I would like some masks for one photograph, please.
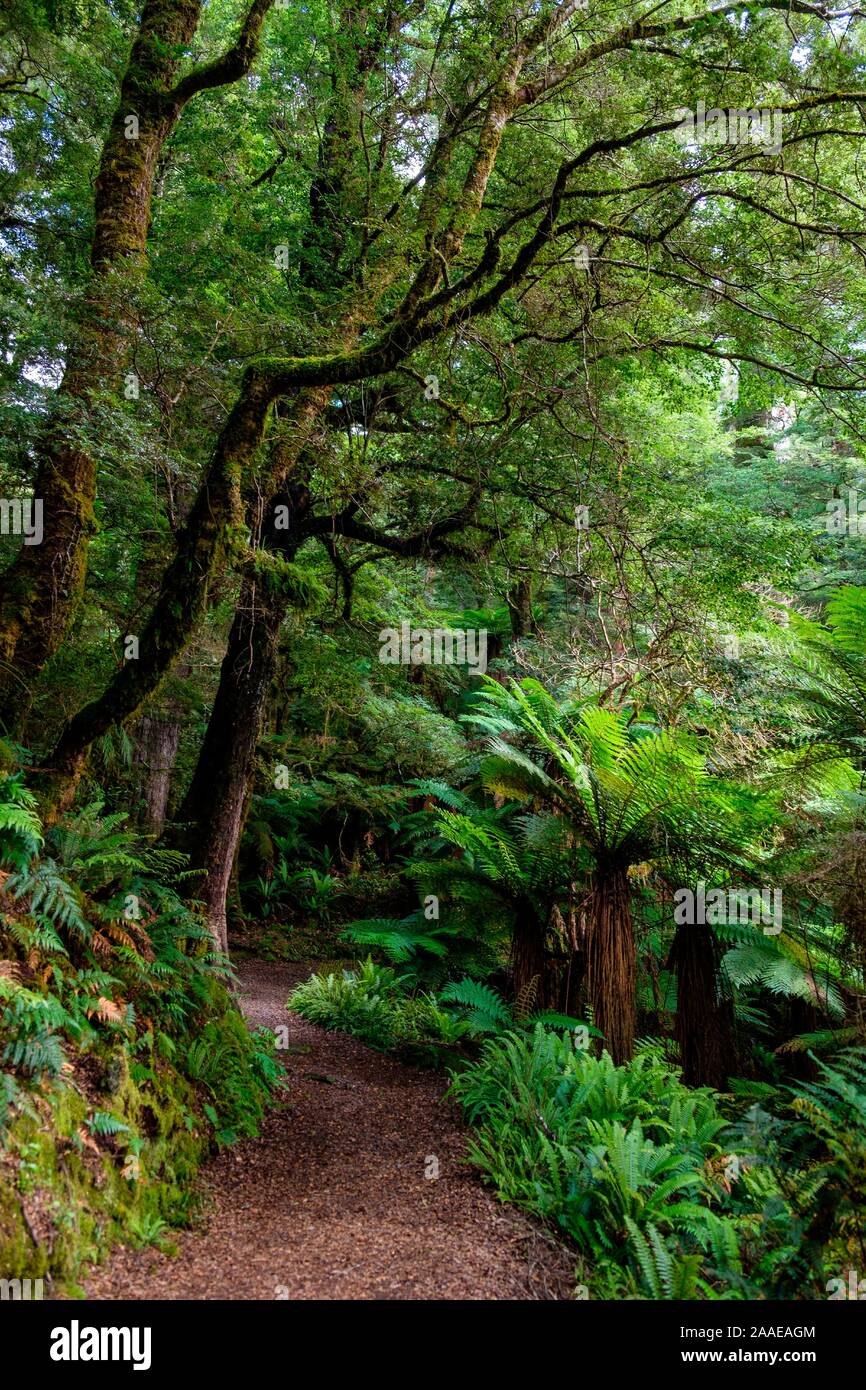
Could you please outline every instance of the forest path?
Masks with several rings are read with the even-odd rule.
[[[573,1259],[517,1212],[494,1201],[464,1162],[465,1132],[452,1108],[440,1101],[446,1084],[440,1075],[406,1066],[343,1034],[327,1032],[285,1012],[290,988],[309,975],[310,965],[249,961],[239,965],[240,1001],[250,1026],[288,1026],[287,1081],[283,1104],[268,1112],[260,1136],[219,1152],[200,1172],[205,1201],[201,1225],[177,1236],[178,1254],[170,1257],[151,1247],[135,1250],[121,1247],[83,1283],[87,1299],[567,1299],[573,1286]],[[424,1177],[430,1155],[438,1159],[439,1177]]]

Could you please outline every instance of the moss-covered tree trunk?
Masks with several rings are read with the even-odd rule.
[[[532,579],[528,576],[522,576],[508,592],[506,599],[509,616],[512,639],[518,640],[534,633],[535,627],[532,611]]]
[[[217,949],[227,952],[227,897],[243,822],[247,787],[275,668],[278,637],[284,609],[283,601],[268,594],[267,586],[251,580],[244,583],[222,667],[219,686],[194,776],[179,813],[179,821],[191,828],[184,841],[192,867],[203,870],[204,881],[195,883],[195,894],[205,902],[210,927]]]
[[[199,24],[203,0],[145,0],[111,124],[104,141],[94,191],[94,218],[89,277],[73,319],[63,375],[38,445],[34,497],[42,503],[44,535],[41,544],[24,546],[0,582],[0,728],[16,733],[26,712],[34,682],[63,639],[84,588],[90,537],[93,533],[98,464],[92,415],[98,404],[109,402],[123,380],[136,321],[135,300],[145,269],[153,185],[160,154],[187,101],[199,91],[238,79],[252,64],[265,15],[274,0],[253,0],[234,46],[218,60],[195,70],[178,82],[178,70]]]
[[[210,579],[231,548],[245,536],[241,490],[263,439],[271,402],[267,392],[258,389],[254,376],[246,384],[217,441],[211,463],[179,539],[175,556],[164,576],[156,604],[140,635],[138,659],[126,661],[100,696],[82,709],[68,724],[46,763],[40,789],[48,819],[70,803],[91,744],[110,728],[132,716],[153,693],[191,639],[197,623],[207,605]],[[277,465],[267,480],[275,489],[283,486],[330,396],[329,389],[301,392],[293,404],[291,420],[283,423],[288,437],[276,455]]]
[[[628,879],[625,867],[615,864],[598,866],[594,874],[588,914],[587,971],[587,987],[595,1026],[604,1034],[605,1044],[617,1065],[630,1060],[633,1054],[636,1017],[636,955]]]
[[[244,819],[257,744],[267,710],[268,698],[275,670],[280,629],[286,609],[286,592],[280,576],[279,559],[291,563],[298,547],[298,526],[310,507],[310,494],[303,485],[297,484],[275,494],[266,509],[262,527],[264,544],[277,562],[272,572],[263,564],[244,581],[221,669],[217,693],[196,769],[179,814],[180,825],[189,827],[183,841],[193,867],[205,873],[203,885],[196,884],[195,893],[204,900],[214,940],[220,950],[227,950],[227,899]],[[288,523],[276,528],[276,508],[284,509],[281,520]],[[283,467],[288,462],[284,450],[277,450]]]
[[[208,582],[242,522],[240,503],[242,479],[253,460],[264,433],[269,409],[279,398],[290,397],[296,426],[295,458],[337,385],[359,382],[392,370],[423,342],[441,335],[450,322],[449,315],[431,318],[423,306],[458,255],[480,211],[505,127],[515,105],[518,76],[530,52],[542,41],[551,21],[545,18],[532,35],[515,46],[491,94],[461,190],[434,245],[430,239],[423,262],[398,310],[390,313],[385,329],[368,344],[360,344],[361,335],[376,315],[379,301],[403,263],[400,253],[378,268],[375,287],[351,298],[333,334],[334,350],[304,358],[259,359],[248,369],[171,564],[163,580],[157,604],[139,639],[138,660],[126,662],[103,693],[71,719],[45,766],[41,789],[44,813],[49,820],[71,800],[91,743],[114,725],[131,717],[154,690],[190,639],[206,603]],[[323,143],[310,212],[317,266],[307,275],[310,285],[321,284],[321,257],[330,235],[338,259],[344,225],[363,212],[364,197],[356,208],[358,189],[347,189],[344,177],[350,145],[357,156],[367,153],[358,126],[360,97],[378,45],[383,53],[397,16],[392,16],[372,40],[373,48],[331,56],[337,67],[348,58],[351,79],[336,81],[327,142]],[[444,207],[442,180],[450,164],[453,136],[440,136],[415,228],[432,232]],[[181,101],[210,82],[206,68],[183,79],[173,90]],[[258,21],[273,0],[254,0],[249,14]],[[478,313],[494,307],[495,298],[478,302]],[[277,490],[280,479],[268,479],[267,491]],[[224,74],[225,62],[211,65]]]
[[[150,216],[151,194],[157,160],[180,109],[165,99],[175,81],[180,56],[194,34],[200,17],[201,0],[148,0],[121,84],[118,103],[103,145],[94,194],[94,220],[89,279],[75,315],[63,376],[37,448],[38,463],[33,495],[42,502],[44,537],[40,546],[23,546],[0,587],[0,722],[8,732],[18,729],[32,683],[64,636],[84,584],[87,548],[93,529],[97,463],[89,421],[95,403],[113,393],[121,383],[133,331],[135,296],[143,269]]]

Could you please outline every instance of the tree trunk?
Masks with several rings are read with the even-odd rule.
[[[376,290],[349,300],[336,335],[338,351],[274,363],[265,358],[247,370],[238,398],[226,422],[152,614],[139,640],[139,660],[126,662],[103,693],[69,721],[43,771],[39,789],[44,815],[49,822],[71,801],[92,741],[136,712],[159,683],[190,638],[206,601],[208,583],[241,518],[241,488],[264,434],[269,409],[280,397],[292,397],[294,438],[281,454],[287,462],[262,483],[265,496],[283,487],[336,386],[380,374],[404,359],[418,343],[416,328],[410,326],[413,308],[440,284],[447,262],[458,255],[470,225],[478,214],[506,122],[512,111],[517,78],[527,55],[519,45],[493,97],[479,137],[479,145],[457,209],[429,262],[430,277],[421,271],[400,309],[399,318],[378,345],[357,346],[377,303],[402,264],[400,255],[378,272]],[[346,92],[360,93],[373,64],[374,51],[365,45],[363,53],[354,47],[349,58],[356,84],[335,69],[334,104],[344,109],[339,120],[332,109],[310,210],[317,232],[314,242],[319,251],[328,222],[338,248],[346,222],[360,214],[356,190],[343,207],[338,131],[355,140],[356,153],[363,145],[355,96],[346,107]],[[442,200],[433,177],[427,179],[418,222],[433,225]],[[255,39],[270,0],[253,0],[249,33]],[[302,267],[302,278],[311,285],[317,284],[317,257]],[[175,88],[185,100],[197,83],[194,73]],[[440,170],[448,165],[451,145],[440,136]],[[379,45],[387,42],[392,31],[390,26],[376,26]],[[330,177],[332,194],[341,193],[334,207],[325,192]],[[250,44],[236,49],[249,60]],[[226,81],[240,75],[234,62]],[[342,122],[351,107],[355,124]],[[197,90],[214,83],[199,78]]]
[[[70,803],[91,744],[111,727],[131,717],[156,688],[190,640],[207,601],[209,581],[229,545],[232,525],[242,523],[241,480],[249,471],[264,434],[270,401],[257,390],[254,376],[246,384],[218,439],[211,465],[186,522],[174,559],[164,577],[156,605],[141,634],[138,660],[125,662],[102,694],[76,714],[67,725],[46,764],[39,789],[48,819]],[[330,390],[300,392],[293,406],[291,439],[278,451],[279,465],[267,481],[278,490],[300,455],[330,397]]]
[[[588,913],[589,923],[587,950],[587,987],[595,1025],[603,1034],[606,1047],[617,1065],[629,1061],[633,1054],[636,1018],[636,957],[627,869],[619,866],[600,866],[595,870]]]
[[[145,770],[144,793],[146,807],[145,824],[149,832],[159,834],[164,825],[170,788],[171,773],[177,753],[180,736],[180,722],[176,719],[163,719],[146,716],[141,719],[138,730],[137,745],[138,760]]]
[[[535,1008],[544,1007],[546,958],[545,945],[546,930],[534,914],[525,909],[520,911],[513,929],[511,947],[513,991],[518,1007],[528,1012]]]
[[[768,408],[744,412],[740,412],[734,416],[730,423],[730,428],[736,432],[733,454],[735,463],[741,464],[748,461],[753,452],[768,453],[772,447],[765,434],[771,423],[771,412]]]
[[[275,671],[279,634],[287,603],[278,571],[244,581],[221,670],[218,690],[193,778],[179,814],[179,821],[190,824],[185,843],[193,867],[203,870],[206,876],[202,892],[217,949],[227,951],[227,899],[242,828],[255,752],[266,712],[268,696]],[[311,497],[305,486],[297,484],[271,498],[262,526],[265,545],[288,561],[293,560],[298,544],[297,526],[309,509]],[[275,529],[276,508],[288,508],[289,526]]]
[[[535,626],[532,613],[532,578],[525,575],[517,581],[507,594],[506,599],[509,614],[512,640],[518,640],[535,632]]]
[[[205,871],[204,884],[194,890],[204,900],[216,949],[227,952],[227,896],[241,831],[248,783],[275,666],[277,643],[285,605],[278,599],[266,597],[262,584],[247,580],[244,585],[222,665],[218,691],[194,776],[177,818],[191,827],[184,843],[191,857],[191,866]]]
[[[97,457],[92,444],[92,409],[117,389],[125,369],[136,323],[135,296],[144,277],[153,188],[159,157],[188,100],[198,92],[238,81],[252,66],[266,14],[274,0],[252,0],[235,42],[220,58],[195,69],[178,82],[177,73],[197,29],[203,0],[145,0],[111,125],[104,142],[96,181],[90,272],[67,349],[64,374],[36,451],[38,465],[33,496],[42,503],[44,535],[41,545],[24,546],[0,583],[0,727],[11,733],[21,728],[34,682],[68,630],[84,586],[97,486]],[[74,770],[82,761],[73,757],[70,765]]]
[[[121,85],[119,101],[103,146],[95,188],[94,224],[89,280],[76,315],[77,321],[67,348],[64,373],[36,451],[38,462],[33,496],[43,504],[44,536],[41,545],[23,546],[0,586],[0,723],[10,733],[20,728],[34,681],[63,638],[83,589],[96,490],[96,460],[89,437],[88,418],[95,401],[118,388],[135,324],[134,301],[144,268],[153,181],[157,159],[181,109],[164,100],[175,79],[182,54],[196,31],[202,0],[147,0]]]
[[[671,953],[671,963],[677,974],[677,998],[676,1035],[680,1050],[683,1081],[690,1086],[708,1086],[724,1091],[728,1086],[728,1077],[735,1064],[732,1003],[721,990],[719,945],[710,925],[683,924],[677,928]]]

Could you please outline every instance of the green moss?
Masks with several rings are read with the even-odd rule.
[[[174,1063],[161,1056],[148,1035],[132,1057],[123,1045],[104,1050],[99,1058],[104,1074],[99,1094],[84,1096],[77,1085],[57,1084],[35,1097],[31,1113],[19,1115],[7,1131],[0,1155],[0,1271],[5,1278],[46,1277],[73,1294],[88,1265],[103,1259],[116,1242],[144,1244],[163,1239],[164,1228],[187,1225],[195,1206],[194,1181],[198,1168],[216,1144],[213,1128],[203,1113],[203,1095]],[[221,987],[214,994],[214,1015],[206,1024],[212,1039],[222,1039],[239,1054],[239,1029],[251,1055],[255,1045]],[[92,1120],[98,1111],[126,1126],[115,1134],[101,1135]],[[263,1095],[250,1068],[250,1092],[256,1092],[259,1117],[264,1110]]]
[[[272,551],[261,549],[251,553],[245,567],[249,576],[262,585],[268,598],[303,609],[309,608],[327,597],[325,586],[311,572]]]

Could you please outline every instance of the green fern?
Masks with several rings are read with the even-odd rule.
[[[498,1033],[509,1027],[515,1027],[514,1013],[511,1008],[490,985],[468,978],[448,985],[439,992],[439,1001],[447,1005],[458,1006],[471,1034],[475,1036]]]
[[[0,783],[0,866],[18,873],[25,872],[30,862],[39,851],[43,842],[41,824],[35,808],[37,803],[34,796],[23,784],[19,773],[4,777]]]
[[[427,921],[421,909],[399,920],[379,918],[369,919],[353,922],[340,934],[340,939],[350,944],[376,948],[382,951],[392,963],[402,965],[423,954],[431,955],[441,959],[447,955],[449,938],[453,936],[457,928]]]
[[[84,943],[92,937],[92,927],[85,914],[85,902],[82,890],[68,881],[61,873],[57,864],[52,859],[42,859],[27,870],[11,875],[6,885],[6,891],[16,900],[26,899],[32,915],[44,919],[56,929],[72,934]]]
[[[123,1133],[130,1133],[130,1126],[115,1116],[108,1112],[97,1110],[87,1117],[86,1124],[91,1133],[103,1137],[112,1136]]]
[[[630,1249],[639,1269],[644,1291],[654,1300],[688,1300],[706,1296],[707,1286],[700,1278],[701,1258],[699,1254],[672,1254],[654,1223],[647,1223],[645,1230],[641,1230],[630,1218],[626,1218]]]

